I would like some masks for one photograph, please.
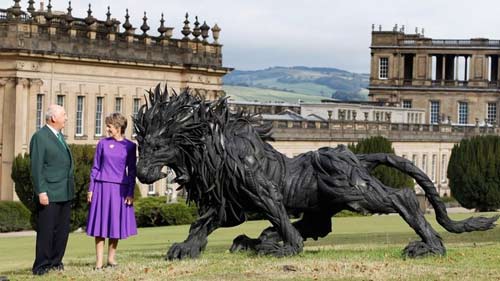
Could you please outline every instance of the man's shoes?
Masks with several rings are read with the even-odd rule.
[[[49,267],[43,267],[37,270],[33,271],[33,275],[36,275],[41,276],[47,274],[49,271]]]
[[[62,262],[56,265],[53,265],[51,268],[51,270],[58,271],[64,271],[64,265]]]
[[[107,263],[107,266],[105,267],[113,268],[118,266],[118,264],[116,263]]]

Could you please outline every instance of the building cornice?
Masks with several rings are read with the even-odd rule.
[[[372,85],[368,87],[368,90],[386,90],[409,91],[421,91],[444,92],[491,92],[493,93],[500,92],[500,88],[484,88],[462,87],[424,87],[392,86],[380,86]]]
[[[428,45],[421,46],[408,46],[394,45],[376,46],[371,45],[369,49],[381,49],[402,50],[400,49],[407,50],[412,50],[416,49],[425,50],[476,50],[486,50],[499,51],[500,47],[500,46],[445,46],[426,46]]]
[[[35,52],[17,51],[7,51],[0,49],[0,57],[9,57],[13,59],[28,59],[46,61],[73,62],[72,63],[76,62],[85,64],[108,65],[126,67],[152,68],[173,70],[180,71],[200,72],[205,74],[210,73],[217,75],[224,75],[232,71],[234,68],[210,66],[205,66],[186,64],[160,64],[140,61],[126,60],[116,60],[93,58],[88,58],[84,57],[63,55],[47,54]]]

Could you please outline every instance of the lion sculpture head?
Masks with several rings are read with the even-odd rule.
[[[170,95],[166,88],[162,91],[159,84],[153,91],[148,91],[147,103],[140,108],[134,119],[134,125],[139,151],[139,160],[137,166],[137,177],[142,183],[150,184],[166,176],[162,170],[166,165],[176,173],[175,181],[183,187],[192,187],[188,192],[188,199],[198,201],[200,194],[213,189],[216,193],[213,197],[220,198],[222,190],[217,186],[221,184],[217,179],[224,171],[224,159],[227,157],[225,147],[226,132],[250,125],[261,139],[270,139],[271,127],[258,124],[255,118],[242,112],[230,114],[227,104],[227,98],[221,98],[215,101],[207,101],[199,95],[193,94],[188,88],[178,94],[173,91]]]

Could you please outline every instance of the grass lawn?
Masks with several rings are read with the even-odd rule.
[[[500,228],[484,232],[457,234],[448,233],[436,223],[433,216],[427,217],[442,235],[449,254],[443,257],[430,257],[412,260],[401,259],[401,251],[409,242],[418,238],[398,215],[385,216],[334,218],[333,234],[317,241],[306,241],[303,253],[294,257],[280,258],[253,255],[248,253],[229,254],[228,250],[235,236],[244,233],[252,237],[256,236],[270,224],[264,221],[248,222],[238,227],[218,230],[210,236],[207,248],[200,258],[193,260],[169,262],[162,259],[170,243],[183,241],[187,234],[189,226],[143,228],[139,229],[139,235],[120,242],[118,249],[118,267],[97,272],[92,271],[94,259],[93,239],[81,233],[71,233],[64,262],[66,269],[63,273],[52,272],[42,277],[32,277],[30,270],[34,254],[34,237],[22,237],[0,238],[0,275],[6,275],[12,280],[196,280],[459,280],[500,280]],[[471,214],[453,214],[451,218],[462,219]]]

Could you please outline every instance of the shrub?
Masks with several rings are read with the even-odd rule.
[[[138,226],[142,227],[175,225],[188,224],[193,223],[197,215],[197,211],[196,207],[192,205],[188,205],[184,202],[174,203],[167,203],[167,197],[163,196],[158,197],[147,197],[136,200],[134,204],[135,208],[135,213]]]
[[[69,146],[71,150],[75,163],[75,198],[72,202],[71,221],[71,229],[74,230],[80,227],[85,227],[88,213],[87,193],[90,180],[90,173],[93,163],[95,148],[93,145],[77,145],[71,144]]]
[[[137,200],[143,197],[142,196],[142,195],[138,184],[135,184],[134,191],[134,199]]]
[[[31,229],[30,220],[30,213],[28,209],[20,202],[0,201],[0,232],[7,232],[24,230]]]
[[[496,136],[479,136],[469,139],[464,139],[457,145],[453,148],[448,167],[448,174],[450,189],[453,196],[463,207],[471,209],[474,208],[480,211],[492,211],[500,208],[500,137]]]
[[[15,183],[15,190],[18,197],[22,203],[28,210],[30,213],[30,221],[32,228],[36,230],[35,209],[36,207],[34,199],[33,187],[31,179],[30,161],[28,153],[23,155],[19,154],[14,160],[12,166],[11,177]]]

